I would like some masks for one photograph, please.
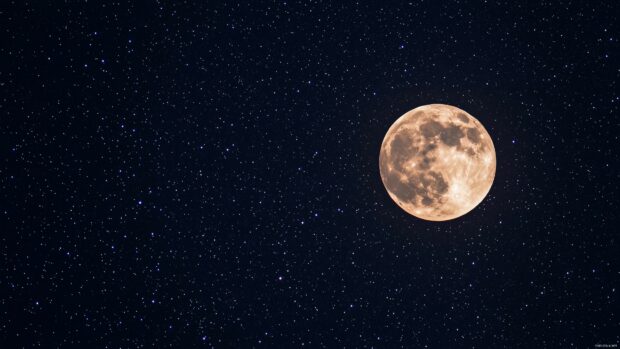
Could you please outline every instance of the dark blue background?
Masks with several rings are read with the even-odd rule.
[[[372,2],[183,2],[11,1],[1,9],[0,132],[0,347],[9,348],[263,347],[268,348],[470,348],[590,347],[619,343],[618,295],[619,139],[620,76],[618,6],[615,1],[567,2],[413,2],[387,6]],[[478,208],[460,219],[442,223],[425,222],[406,214],[388,197],[378,174],[378,156],[382,138],[394,120],[410,109],[433,102],[458,106],[479,119],[491,134],[497,151],[497,174],[491,192]]]

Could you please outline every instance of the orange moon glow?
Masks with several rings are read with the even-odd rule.
[[[480,122],[468,113],[453,106],[441,104],[432,104],[416,108],[404,114],[390,127],[382,143],[379,160],[381,178],[386,189],[392,199],[405,211],[421,219],[432,221],[443,221],[460,217],[475,208],[487,195],[492,185],[496,169],[496,158],[494,145],[489,134]]]

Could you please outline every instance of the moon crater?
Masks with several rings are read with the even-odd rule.
[[[491,138],[481,123],[468,113],[456,107],[440,104],[433,104],[419,107],[410,111],[399,118],[389,129],[383,141],[380,153],[379,162],[382,181],[391,198],[403,209],[414,216],[431,221],[442,221],[457,218],[472,210],[482,201],[489,191],[495,175],[496,163],[495,151]]]

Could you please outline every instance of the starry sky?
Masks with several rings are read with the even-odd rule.
[[[589,347],[620,342],[618,311],[620,196],[619,132],[620,90],[619,6],[616,1],[463,2],[459,1],[365,2],[91,1],[14,1],[1,6],[0,96],[0,342],[3,348],[478,348]],[[378,164],[380,146],[387,129],[401,115],[419,105],[442,102],[465,110],[480,120],[494,140],[498,170],[488,197],[474,210],[459,219],[440,223],[423,221],[407,214],[391,200],[381,182]]]

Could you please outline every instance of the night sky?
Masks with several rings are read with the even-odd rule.
[[[620,118],[620,5],[615,1],[553,2],[464,2],[431,1],[383,5],[379,2],[179,2],[14,1],[2,3],[0,33],[0,348],[545,348],[587,348],[620,342],[618,289],[620,278]],[[476,209],[454,221],[428,222],[409,215],[392,201],[380,180],[378,160],[381,143],[390,125],[406,111],[430,103],[446,103],[468,111],[486,127],[496,147],[497,173],[489,195]]]

